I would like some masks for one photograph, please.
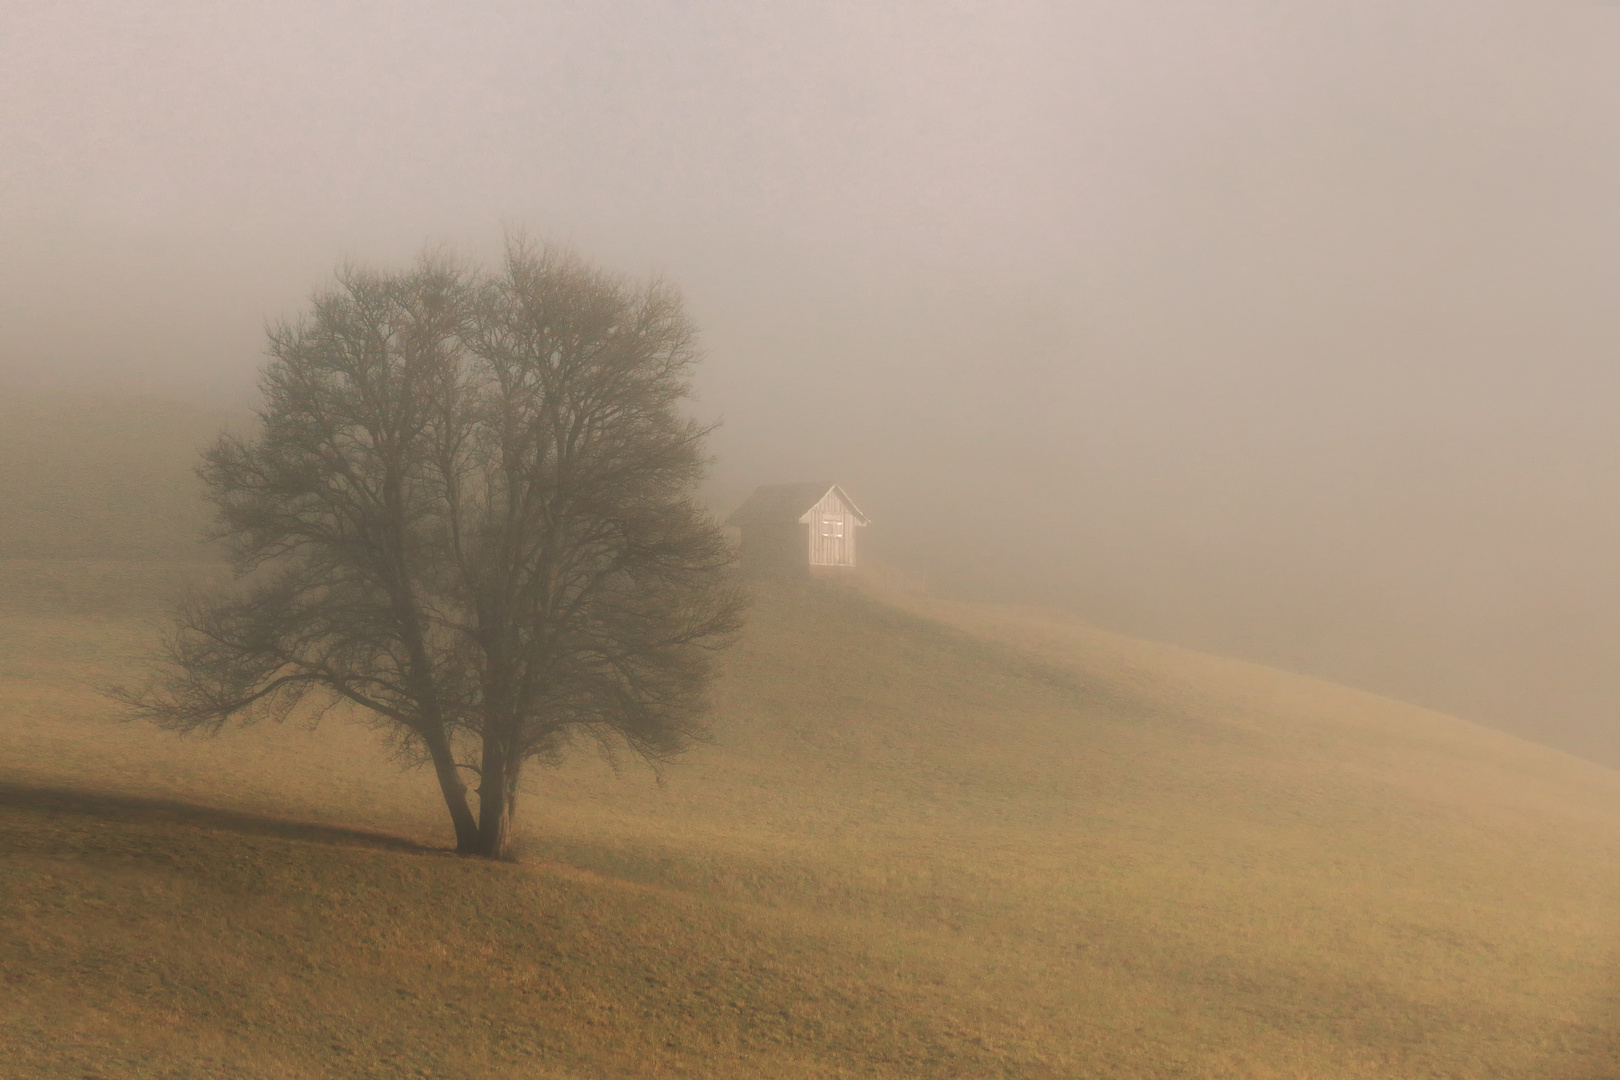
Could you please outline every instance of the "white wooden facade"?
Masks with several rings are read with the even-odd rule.
[[[808,525],[808,565],[813,566],[856,566],[856,528],[867,523],[865,518],[838,486],[834,485],[799,519],[800,523]]]

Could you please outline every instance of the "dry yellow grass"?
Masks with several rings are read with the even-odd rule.
[[[491,866],[423,850],[447,841],[429,777],[392,771],[365,731],[338,723],[185,740],[115,723],[86,684],[119,676],[142,639],[142,614],[175,572],[11,563],[0,578],[0,1072],[4,1076],[1313,1077],[1514,1077],[1583,1080],[1620,1074],[1615,946],[1620,945],[1620,775],[1426,710],[1283,673],[1108,635],[1056,617],[812,585],[764,593],[721,688],[716,740],[655,782],[637,765],[616,773],[588,752],[533,776],[523,816],[525,863]]]

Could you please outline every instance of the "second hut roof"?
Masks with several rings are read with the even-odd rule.
[[[837,484],[806,482],[762,486],[758,488],[742,505],[727,518],[726,524],[740,527],[765,524],[795,523],[830,492],[836,491],[840,499],[851,509],[863,525],[867,519]]]

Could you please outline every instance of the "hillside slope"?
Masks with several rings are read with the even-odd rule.
[[[719,691],[715,740],[653,782],[638,764],[615,771],[587,751],[533,777],[524,810],[525,864],[491,867],[411,848],[446,841],[428,777],[392,771],[365,731],[338,723],[186,741],[112,723],[81,681],[115,677],[141,632],[112,572],[49,593],[81,597],[74,615],[38,601],[42,563],[0,568],[0,595],[37,598],[0,617],[0,888],[0,967],[10,991],[0,1002],[0,1075],[76,1075],[450,1076],[1605,1077],[1620,1071],[1615,912],[1620,893],[1620,775],[1455,719],[1281,672],[1121,638],[1047,616],[809,585],[763,593]]]
[[[144,397],[21,391],[0,384],[0,558],[167,560],[205,557],[199,541],[210,523],[194,471],[200,453],[234,417],[225,410]]]

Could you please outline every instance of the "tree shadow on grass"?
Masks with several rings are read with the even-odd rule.
[[[181,825],[260,836],[424,854],[445,854],[447,849],[380,832],[279,818],[271,815],[221,808],[154,796],[81,790],[67,787],[0,781],[0,810],[15,809],[64,816],[88,817],[124,823]]]

